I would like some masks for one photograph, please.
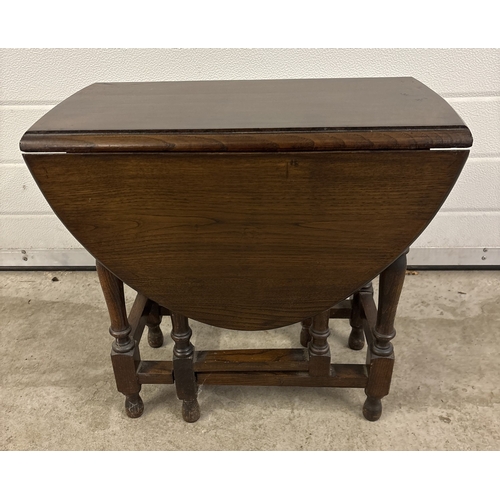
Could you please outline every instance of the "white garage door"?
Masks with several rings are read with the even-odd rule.
[[[409,255],[409,264],[420,266],[500,266],[500,49],[190,49],[1,49],[0,56],[2,81],[0,87],[0,267],[61,266],[92,266],[93,259],[66,230],[51,211],[25,167],[18,146],[21,136],[34,122],[55,105],[73,93],[96,81],[148,81],[216,79],[325,78],[391,76],[413,76],[443,96],[461,116],[472,131],[474,142],[469,159],[457,184],[439,214],[413,245]]]

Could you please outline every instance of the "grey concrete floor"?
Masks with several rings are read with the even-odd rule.
[[[500,446],[500,381],[498,336],[500,332],[500,271],[426,271],[407,276],[396,323],[397,335],[395,341],[396,363],[390,395],[385,398],[382,418],[374,423],[364,420],[361,413],[364,396],[363,389],[205,386],[200,388],[199,399],[202,415],[198,423],[190,424],[183,422],[173,386],[144,385],[141,394],[145,404],[144,416],[134,420],[127,418],[123,410],[124,397],[116,391],[109,357],[111,338],[108,334],[108,317],[95,272],[38,271],[18,272],[4,271],[0,273],[0,339],[3,353],[0,368],[0,450],[498,450]],[[299,347],[299,325],[268,332],[229,332],[192,322],[194,343],[198,349],[261,347]],[[365,352],[352,352],[346,346],[350,325],[344,320],[331,320],[331,349],[334,362],[364,363]],[[141,354],[144,359],[171,359],[172,342],[169,338],[170,320],[165,317],[163,329],[167,339],[163,348],[155,350],[141,342]],[[127,288],[127,303],[133,302],[134,293]]]

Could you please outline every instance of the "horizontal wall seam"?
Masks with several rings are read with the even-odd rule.
[[[447,216],[453,215],[457,215],[476,216],[485,215],[500,214],[500,208],[492,209],[482,209],[475,211],[473,209],[469,210],[460,210],[446,209],[442,208],[435,217],[442,215]]]
[[[0,106],[5,107],[31,106],[41,107],[50,106],[54,106],[60,103],[64,98],[60,99],[62,100],[56,101],[58,100],[50,101],[36,101],[38,100],[30,101],[21,101],[11,100],[13,101],[6,100],[0,101]]]
[[[482,158],[478,157],[470,157],[467,161],[467,163],[489,162],[493,163],[498,162],[500,161],[500,156],[495,156],[491,157],[486,157]]]
[[[482,92],[481,91],[475,92],[462,92],[458,93],[450,92],[437,92],[440,96],[446,99],[465,98],[479,98],[496,97],[500,97],[500,89],[496,90]]]
[[[492,209],[478,209],[458,210],[442,208],[436,216],[443,215],[447,216],[458,215],[474,216],[474,217],[482,215],[493,215],[500,214],[500,208]],[[0,213],[0,218],[5,218],[9,217],[13,218],[20,217],[26,217],[27,215],[31,217],[56,217],[53,212],[47,212],[42,212],[35,213],[27,212],[11,212],[13,213],[6,212]]]
[[[43,217],[48,217],[53,218],[59,220],[53,212],[43,212],[45,213],[41,213],[19,214],[12,214],[0,213],[0,219],[5,218],[26,218],[26,215],[29,215],[30,218]]]
[[[442,208],[437,214],[449,213],[460,214],[465,214],[474,215],[482,213],[488,214],[493,213],[500,213],[500,208],[487,208],[489,209],[481,208],[482,209],[476,208],[471,207],[469,208],[457,210],[452,208]]]
[[[487,96],[471,96],[449,97],[441,96],[443,97],[449,102],[455,102],[466,101],[470,102],[479,101],[500,101],[500,95],[491,95]]]
[[[472,160],[498,160],[500,157],[496,151],[494,153],[488,154],[474,154],[474,144],[470,147],[471,151],[470,156],[467,161],[468,162]]]
[[[58,103],[54,103],[53,105],[42,104],[44,105],[36,104],[28,104],[30,103],[20,105],[2,104],[0,102],[0,107],[4,109],[20,109],[18,108],[25,109],[41,109],[45,108],[49,110]]]
[[[10,159],[6,160],[3,160],[5,161],[0,164],[3,165],[16,165],[19,167],[20,167],[26,164],[25,163],[13,160],[14,159]],[[20,150],[19,152],[20,156],[22,153]]]
[[[500,266],[500,248],[496,247],[411,247],[408,256],[408,266],[475,266],[479,267],[488,266]],[[83,247],[78,248],[58,248],[48,249],[26,248],[14,248],[0,250],[0,268],[14,267],[18,268],[58,266],[68,267],[95,266],[95,259]]]
[[[17,211],[9,212],[3,211],[0,213],[0,217],[3,216],[3,217],[16,216],[21,216],[25,217],[27,216],[32,217],[30,216],[51,215],[55,215],[53,211],[38,211],[37,212],[31,211],[27,211],[25,212],[21,211]]]
[[[439,93],[439,95],[448,101],[452,101],[454,102],[466,100],[472,101],[493,101],[500,100],[500,94],[495,93],[473,94],[475,93],[458,95],[454,94]],[[30,108],[35,108],[52,107],[58,104],[68,97],[68,96],[60,99],[61,100],[47,101],[0,101],[0,106],[6,108],[15,108],[19,107]]]

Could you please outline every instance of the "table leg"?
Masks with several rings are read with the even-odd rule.
[[[364,348],[365,340],[361,312],[360,293],[367,293],[373,295],[373,287],[371,281],[368,284],[364,285],[361,289],[354,293],[352,301],[352,306],[350,320],[351,331],[348,342],[349,349],[360,350]]]
[[[300,338],[300,342],[303,347],[308,347],[308,345],[311,339],[310,328],[312,325],[312,318],[306,318],[301,322],[302,330],[301,328]]]
[[[161,319],[160,310],[158,304],[154,303],[152,307],[146,323],[148,328],[148,342],[151,348],[158,348],[162,346],[164,341],[164,337],[160,326],[162,318]]]
[[[137,367],[140,361],[140,355],[138,346],[135,341],[130,335],[131,327],[128,321],[125,304],[123,282],[97,261],[96,267],[102,290],[107,306],[111,324],[109,332],[115,339],[112,345],[111,358],[118,391],[126,396],[125,407],[127,415],[132,418],[136,418],[142,415],[144,408],[142,400],[139,394],[141,387],[137,378]]]
[[[367,398],[363,407],[363,414],[367,420],[375,421],[380,418],[382,411],[381,399],[389,393],[394,363],[394,350],[391,342],[396,334],[394,323],[398,304],[405,277],[406,265],[406,252],[381,273],[379,280],[379,294],[377,318],[376,325],[373,331],[373,341],[368,354],[367,363],[370,367],[368,382],[365,391]]]
[[[172,312],[171,316],[172,322],[172,331],[171,336],[174,341],[173,356],[173,368],[177,397],[183,401],[182,410],[182,415],[185,421],[190,422],[196,422],[200,416],[200,410],[197,398],[197,394],[198,390],[193,366],[194,352],[194,346],[190,341],[192,333],[188,320],[185,316]]]
[[[317,315],[312,318],[312,324],[310,328],[311,341],[309,343],[309,374],[312,376],[327,376],[331,375],[331,371],[330,360],[331,362],[330,349],[327,340],[330,334],[329,324],[330,314],[330,309]]]

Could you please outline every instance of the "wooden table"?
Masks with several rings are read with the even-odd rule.
[[[126,396],[125,408],[130,418],[142,415],[141,384],[175,384],[186,422],[198,420],[197,384],[364,387],[367,398],[362,412],[368,420],[377,420],[382,412],[381,398],[388,394],[394,362],[393,340],[396,310],[405,275],[407,249],[431,221],[449,194],[468,156],[473,137],[463,121],[443,99],[414,78],[343,79],[129,83],[95,83],[68,98],[33,125],[20,140],[25,161],[47,201],[65,226],[97,260],[97,269],[111,320],[110,332],[114,339],[111,356],[118,390]],[[289,349],[194,351],[188,318],[227,329],[266,330],[301,322],[300,347]],[[350,318],[349,348],[362,350],[365,337],[368,345],[366,364],[333,364],[328,342],[330,318]],[[164,342],[159,323],[166,314],[172,317],[173,361],[142,361],[138,343],[147,324],[149,344],[157,348]],[[125,308],[123,282],[139,292],[128,315]],[[377,311],[370,281],[380,275]]]

